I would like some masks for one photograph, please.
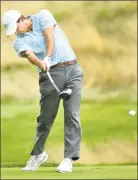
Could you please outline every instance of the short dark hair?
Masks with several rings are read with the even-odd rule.
[[[21,15],[19,19],[18,18],[17,23],[21,22],[19,21],[25,19],[26,19],[25,16]]]

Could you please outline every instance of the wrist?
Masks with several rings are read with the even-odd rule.
[[[52,59],[52,56],[48,55],[44,56],[47,57],[48,57]]]
[[[37,64],[37,65],[40,69],[42,66],[42,61],[39,61]]]
[[[45,64],[50,64],[51,66],[51,57],[49,56],[45,56],[44,61],[45,62],[47,63]]]

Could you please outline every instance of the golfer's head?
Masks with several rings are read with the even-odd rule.
[[[11,10],[7,12],[4,15],[2,20],[5,28],[6,28],[6,35],[9,36],[15,33],[19,34],[23,34],[27,31],[28,25],[26,18],[22,15],[21,14],[19,11],[15,10]]]

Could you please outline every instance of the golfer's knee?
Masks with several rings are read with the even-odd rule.
[[[68,126],[75,126],[76,128],[80,128],[80,118],[79,113],[75,113],[77,112],[73,113],[73,112],[65,116],[65,122],[67,125]]]
[[[52,119],[47,119],[49,118],[45,119],[42,119],[45,117],[42,118],[40,115],[37,119],[37,131],[40,132],[50,130],[52,126],[54,120]]]

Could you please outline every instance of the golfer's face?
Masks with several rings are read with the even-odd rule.
[[[16,33],[19,34],[23,34],[27,31],[27,27],[25,21],[24,20],[20,20],[19,24],[18,22],[17,25],[17,29]]]

